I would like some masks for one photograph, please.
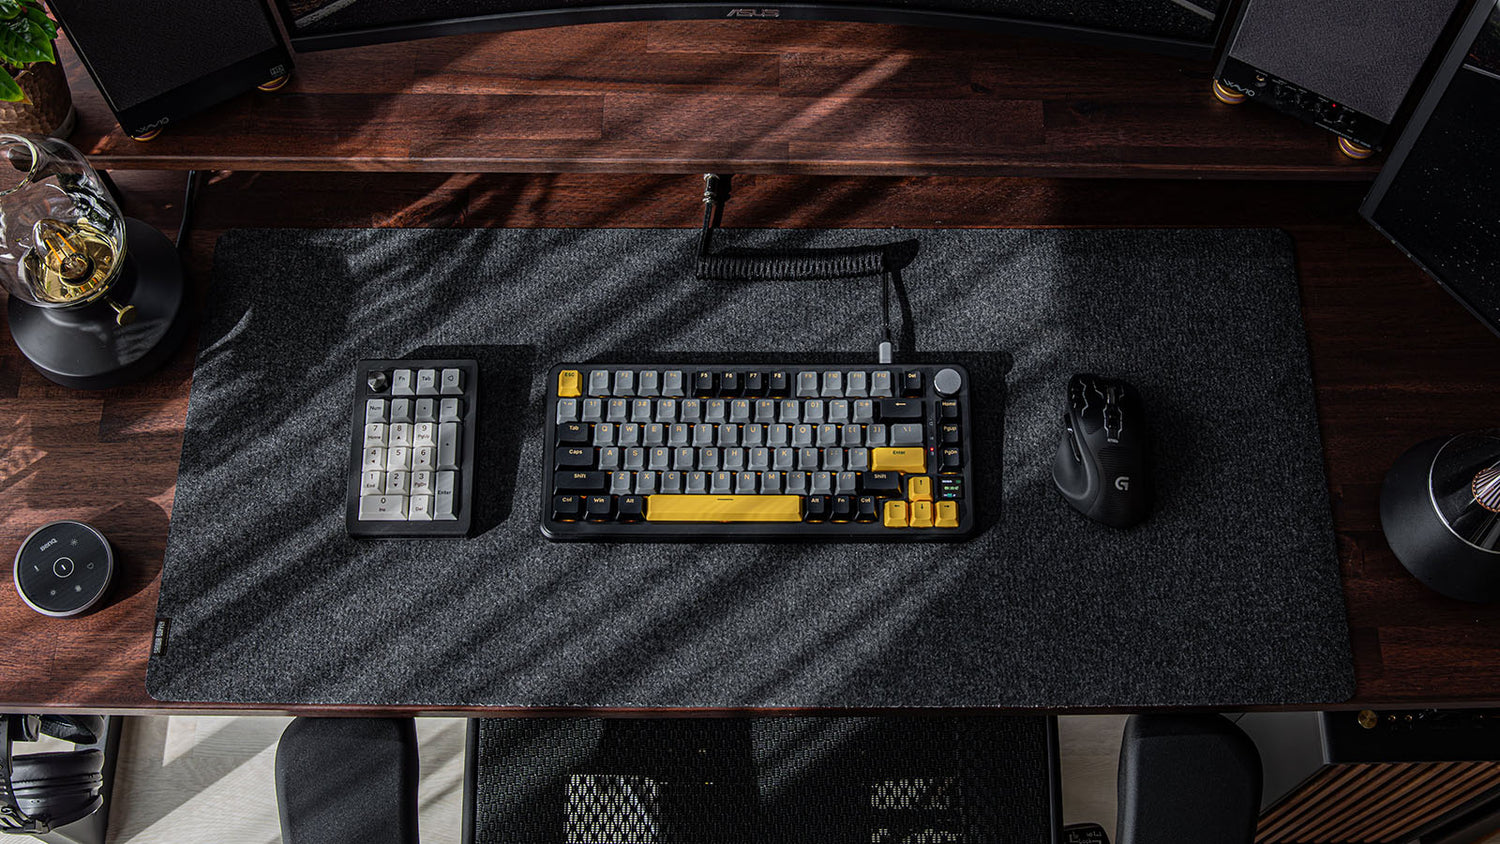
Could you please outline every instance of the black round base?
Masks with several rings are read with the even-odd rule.
[[[1385,479],[1380,501],[1382,527],[1389,544],[1404,567],[1426,586],[1448,597],[1478,603],[1487,603],[1500,599],[1500,556],[1481,549],[1459,538],[1439,516],[1430,489],[1430,469],[1439,451],[1450,438],[1444,437],[1423,442],[1409,450],[1396,460]]]
[[[8,308],[9,327],[16,344],[33,366],[51,381],[74,389],[104,389],[133,381],[160,366],[174,352],[186,333],[183,274],[177,251],[166,236],[142,221],[127,219],[127,254],[121,275],[108,294],[116,303],[136,306],[137,319],[127,327],[116,324],[114,310],[101,300],[80,308],[42,308],[10,297]]]
[[[15,560],[13,575],[16,590],[25,603],[40,614],[61,618],[82,614],[100,601],[108,590],[112,579],[114,561],[109,543],[99,531],[81,522],[66,520],[43,525],[24,540]]]

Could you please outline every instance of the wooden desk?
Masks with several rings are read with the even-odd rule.
[[[1343,178],[1368,175],[1373,165],[1340,161],[1329,137],[1259,109],[1220,109],[1188,75],[1158,101],[1136,84],[1126,89],[1077,67],[1145,67],[1170,80],[1178,62],[1124,54],[1105,60],[1086,48],[849,25],[786,24],[773,44],[731,23],[608,26],[456,39],[304,57],[291,91],[237,101],[146,146],[121,138],[86,80],[73,74],[83,114],[76,141],[102,165],[124,168],[503,170],[657,170],[695,175],[521,175],[259,172],[215,173],[204,191],[185,260],[200,296],[206,289],[214,241],[225,229],[244,226],[697,226],[703,167],[735,172],[929,172],[941,177],[737,177],[726,225],[778,227],[901,226],[1280,226],[1295,237],[1358,679],[1353,706],[1500,705],[1500,607],[1473,607],[1437,597],[1403,572],[1382,539],[1376,501],[1385,470],[1402,450],[1423,438],[1494,425],[1500,414],[1500,342],[1355,215],[1361,183],[952,177],[959,173]],[[13,550],[34,527],[57,518],[81,518],[99,526],[116,543],[122,574],[105,607],[81,619],[53,620],[28,611],[8,586],[0,591],[0,709],[127,710],[159,707],[144,692],[144,678],[192,370],[193,340],[162,371],[131,387],[85,395],[51,385],[30,369],[6,337],[0,338],[0,420],[6,422],[0,470],[0,547]],[[849,63],[878,66],[893,55],[883,86],[865,84],[838,108],[862,109],[857,99],[905,91],[866,115],[900,114],[917,139],[849,131],[831,147],[789,141],[788,120],[851,85]],[[1026,91],[1049,128],[1041,145],[1020,143],[987,123],[953,145],[909,109],[949,96],[946,120],[972,123],[971,98],[989,102],[995,91]],[[652,145],[649,116],[675,115],[679,126],[697,126],[703,103],[736,99],[738,91],[767,106],[760,133],[776,142],[676,140]],[[178,221],[181,174],[116,171],[130,212],[172,233]],[[590,132],[608,124],[622,131],[590,142],[554,138],[574,97],[592,98]],[[615,99],[643,108],[630,120],[608,123]],[[430,106],[457,124],[418,120]],[[1042,73],[1049,52],[1071,59]],[[361,91],[361,86],[411,93],[390,97]],[[1003,85],[992,73],[1013,57]],[[506,107],[488,120],[479,106]]]

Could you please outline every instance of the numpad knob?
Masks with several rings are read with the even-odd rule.
[[[937,372],[933,379],[933,388],[939,395],[947,397],[957,394],[962,387],[962,377],[957,370],[950,368],[945,368]]]

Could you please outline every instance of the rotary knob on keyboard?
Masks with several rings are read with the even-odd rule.
[[[962,388],[962,378],[957,370],[950,368],[944,368],[935,374],[932,381],[933,389],[940,395],[946,397],[955,395]]]
[[[380,370],[375,370],[368,373],[367,380],[367,384],[371,392],[379,393],[385,391],[389,384],[388,377],[384,371]]]

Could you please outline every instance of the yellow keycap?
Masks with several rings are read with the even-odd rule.
[[[929,501],[917,501],[911,503],[911,513],[910,526],[914,528],[928,528],[933,526],[933,504]]]
[[[883,524],[889,528],[905,528],[908,523],[908,507],[906,502],[898,500],[889,500],[884,504]]]
[[[939,528],[955,528],[959,527],[958,516],[958,507],[957,502],[949,500],[935,502],[936,513],[935,526]]]
[[[802,522],[801,495],[689,495],[657,494],[647,496],[645,518],[650,522]]]
[[[904,448],[875,448],[870,450],[871,471],[893,471],[910,474],[923,474],[926,470],[926,453],[921,447],[908,447]]]
[[[908,481],[908,491],[907,498],[911,501],[932,501],[932,480],[930,476],[912,476]]]
[[[557,389],[559,398],[574,398],[582,395],[581,385],[582,379],[580,372],[576,370],[564,370],[559,372]]]

